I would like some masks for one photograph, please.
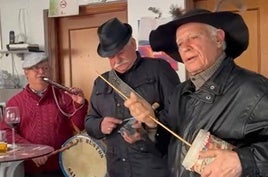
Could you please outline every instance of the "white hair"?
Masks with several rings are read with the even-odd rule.
[[[214,27],[215,26],[213,26],[206,24],[205,24],[213,40],[214,38],[215,40],[215,36],[216,36],[219,29]],[[227,46],[226,43],[226,41],[224,40],[222,45],[222,49],[225,50]]]

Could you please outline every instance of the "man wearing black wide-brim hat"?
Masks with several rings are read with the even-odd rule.
[[[107,171],[109,177],[168,177],[168,171],[166,158],[167,144],[170,136],[167,132],[157,128],[149,129],[145,126],[144,127],[131,116],[128,109],[124,105],[124,97],[102,79],[99,76],[95,81],[90,101],[91,107],[86,119],[86,130],[89,135],[99,139],[103,139],[106,145]],[[112,70],[101,74],[106,79],[118,90],[129,97],[130,92],[134,91],[138,94],[152,106],[156,102],[159,106],[156,111],[160,111],[165,108],[168,103],[168,98],[176,86],[180,82],[177,74],[172,68],[169,63],[162,59],[143,57],[136,50],[136,42],[132,35],[132,29],[129,24],[123,23],[116,18],[112,18],[101,25],[98,29],[99,44],[97,48],[98,54],[109,62]],[[156,142],[153,142],[154,138],[154,134],[157,129]],[[160,144],[157,142],[161,140]]]
[[[226,11],[220,12],[212,12],[200,9],[194,9],[184,14],[180,17],[166,24],[160,26],[155,30],[150,33],[150,43],[154,51],[164,51],[176,60],[184,63],[189,75],[189,79],[180,85],[170,98],[170,105],[159,117],[162,122],[166,123],[169,128],[191,144],[195,139],[200,129],[204,129],[220,139],[233,145],[231,150],[223,150],[226,144],[219,146],[215,146],[216,142],[212,142],[209,138],[199,150],[204,150],[192,157],[191,162],[185,160],[185,155],[189,152],[190,146],[174,137],[170,140],[169,155],[169,159],[170,177],[190,177],[194,176],[225,177],[235,177],[246,176],[255,177],[268,175],[268,88],[268,79],[258,74],[240,67],[233,61],[247,49],[249,37],[248,29],[242,17],[238,14]],[[124,103],[130,110],[132,115],[149,126],[154,126],[152,119],[148,118],[148,114],[152,114],[151,108],[147,106],[134,95],[136,94],[131,94],[131,97]]]

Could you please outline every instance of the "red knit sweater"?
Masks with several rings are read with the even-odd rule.
[[[43,144],[51,146],[55,148],[55,149],[59,149],[64,142],[68,139],[73,136],[74,129],[70,120],[81,130],[85,129],[84,128],[84,120],[87,110],[88,106],[88,102],[72,116],[68,118],[61,113],[57,106],[53,94],[52,89],[50,85],[42,97],[41,97],[32,92],[28,85],[21,92],[14,96],[7,102],[6,106],[18,106],[20,110],[21,119],[20,123],[16,128],[16,134],[15,138],[17,143],[28,143]],[[35,165],[31,160],[25,162],[25,171],[29,173],[34,173],[44,171],[52,171],[59,170],[59,165],[58,154],[50,157],[46,164],[38,168]],[[73,113],[75,109],[74,106],[79,108],[79,105],[75,105],[72,100],[70,96],[66,94],[61,90],[55,88],[56,97],[62,110],[68,113]],[[9,126],[3,121],[1,121],[0,128],[7,130],[7,138],[9,143],[13,142],[12,141],[12,132]]]

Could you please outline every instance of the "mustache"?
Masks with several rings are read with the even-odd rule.
[[[128,63],[128,60],[124,59],[126,60],[122,60],[120,63],[116,63],[114,66],[114,68],[116,68],[124,64]]]
[[[46,75],[39,75],[38,77],[43,79],[45,77],[49,77]]]

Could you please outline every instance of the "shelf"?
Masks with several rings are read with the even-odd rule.
[[[0,50],[0,53],[5,54],[18,54],[29,53],[29,50],[9,50],[11,51],[7,50]]]
[[[10,53],[13,60],[13,56],[14,54],[21,58],[21,60],[24,60],[24,55],[25,53],[29,53],[31,51],[27,50],[0,50],[0,54],[5,54],[5,56],[8,56]],[[4,55],[0,55],[0,60],[3,56]]]

